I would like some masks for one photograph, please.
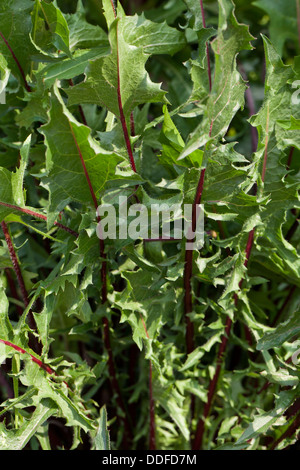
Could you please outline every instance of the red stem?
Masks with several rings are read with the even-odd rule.
[[[135,125],[133,112],[131,112],[130,117],[130,128],[132,138],[134,135],[135,137]]]
[[[287,163],[287,170],[289,170],[292,162],[293,154],[295,149],[293,146],[290,150]]]
[[[117,378],[111,345],[108,319],[104,316],[103,321],[103,328],[104,342],[108,355],[108,366],[110,379],[112,387],[116,394],[118,404],[124,414],[123,420],[127,436],[131,435],[130,427],[126,417],[126,412]],[[101,281],[102,285],[101,296],[101,301],[103,305],[107,300],[107,268],[104,240],[100,239],[99,248],[100,246],[100,256],[102,260],[101,269]],[[70,123],[70,128],[82,165],[83,169],[89,188],[96,212],[98,208],[98,202],[90,178],[83,156],[72,127]],[[101,224],[101,219],[99,215],[97,215],[97,220],[98,224]]]
[[[190,354],[194,349],[194,330],[193,325],[188,315],[188,314],[192,312],[192,295],[191,282],[192,274],[193,254],[193,250],[186,250],[185,253],[184,279],[184,303],[186,323],[186,342],[187,354]],[[196,226],[196,213],[197,205],[201,203],[201,201],[204,184],[205,173],[206,169],[204,167],[201,171],[194,202],[192,210],[192,221],[190,230],[194,233]]]
[[[114,1],[113,0],[109,0],[111,1],[111,4],[115,18],[117,17],[116,9],[114,3]]]
[[[117,27],[117,73],[118,77],[117,78],[118,82],[117,87],[118,104],[121,123],[125,142],[130,162],[132,169],[135,173],[137,172],[132,150],[129,134],[123,108],[121,93],[120,75],[119,60],[118,37],[118,24]],[[155,404],[153,398],[152,375],[152,364],[150,360],[149,369],[149,382],[150,404],[150,431],[149,446],[150,450],[156,450],[155,431]],[[134,122],[133,113],[131,113],[130,118],[130,125],[131,135],[135,135],[135,129]],[[111,2],[115,18],[117,18],[117,15],[113,0]],[[149,338],[146,326],[144,321],[142,317],[143,324],[147,337]]]
[[[15,54],[7,40],[4,36],[2,32],[0,30],[0,36],[3,40],[10,52],[19,70],[21,75],[24,82],[25,87],[28,92],[31,92],[31,89],[26,79],[25,73],[22,67]]]
[[[228,316],[226,322],[225,334],[222,339],[217,358],[217,364],[214,376],[209,385],[209,391],[206,405],[204,409],[203,418],[200,418],[198,422],[195,438],[193,445],[193,450],[200,449],[202,448],[203,434],[204,436],[205,421],[209,414],[216,389],[222,365],[222,358],[227,346],[228,341],[228,337],[231,331],[232,321]],[[262,175],[262,181],[264,182],[265,178],[268,152],[268,147],[269,115],[269,111],[268,109],[266,128],[266,139]],[[255,229],[252,229],[249,234],[245,251],[245,259],[244,266],[247,267],[253,244]],[[235,306],[237,306],[238,296],[235,292],[234,297]],[[238,286],[241,288],[244,280],[242,278]]]
[[[222,366],[223,361],[223,357],[226,349],[232,325],[232,319],[228,316],[226,320],[225,333],[222,339],[218,353],[217,358],[217,363],[215,372],[213,377],[211,381],[210,381],[206,404],[205,405],[203,414],[203,418],[199,419],[197,426],[195,437],[193,444],[193,450],[201,449],[202,445],[203,438],[205,426],[205,422],[209,415],[216,390]],[[247,266],[251,252],[253,244],[254,234],[254,228],[249,234],[246,248],[245,252],[246,254],[246,258],[244,264],[245,268]],[[238,297],[236,293],[234,295],[234,301],[236,307],[238,302]],[[239,284],[239,288],[241,288],[243,283],[243,279],[242,278]]]
[[[8,341],[4,340],[0,338],[0,343],[4,344],[7,346],[11,347],[21,354],[26,354],[30,356],[31,360],[48,373],[50,374],[54,374],[56,375],[55,371],[50,367],[42,362],[42,361],[31,354],[22,348]]]
[[[118,82],[117,89],[118,103],[121,123],[127,151],[132,169],[136,174],[136,168],[132,150],[129,134],[123,109],[121,93],[120,82],[119,58],[118,41],[118,30],[117,33],[117,66]],[[117,27],[118,29],[118,24]]]
[[[42,220],[47,221],[47,217],[44,215],[28,209],[17,206],[12,204],[1,202],[0,201],[0,205],[15,210]],[[69,228],[58,222],[54,222],[54,225],[62,229],[71,234],[77,238],[79,235],[77,232]]]
[[[136,173],[136,168],[133,155],[130,139],[123,108],[121,93],[120,78],[119,59],[118,36],[118,24],[117,26],[117,36],[116,34],[117,42],[117,82],[118,80],[117,89],[118,104],[119,110],[121,123],[127,151],[132,169]],[[113,0],[111,0],[112,10],[113,8],[114,17],[117,18],[117,14],[115,6]],[[135,132],[134,131],[134,127],[133,116],[131,113],[131,133]]]
[[[86,180],[88,184],[91,195],[94,205],[94,206],[97,211],[98,206],[98,202],[93,188],[89,174],[87,170],[85,162],[80,147],[78,143],[72,127],[71,123],[69,123],[74,142],[76,146],[81,162],[85,176]]]
[[[286,431],[267,449],[270,450],[274,450],[283,440],[287,438],[291,438],[298,430],[299,432],[300,422],[300,412],[297,417],[294,420]]]
[[[18,260],[8,228],[5,222],[2,220],[1,225],[4,235],[8,248],[10,256],[20,289],[23,301],[26,308],[29,304],[29,300],[28,295],[20,267]],[[36,325],[31,309],[28,314],[28,321],[29,325],[32,330],[36,330]]]
[[[226,323],[225,334],[222,339],[217,358],[217,363],[215,373],[209,385],[208,393],[207,397],[207,401],[204,408],[203,417],[198,422],[195,437],[193,444],[193,450],[197,450],[202,447],[202,443],[205,425],[205,421],[209,415],[211,407],[218,381],[221,370],[223,359],[223,355],[226,349],[227,344],[232,324],[232,321],[228,315]]]
[[[193,250],[185,250],[185,261],[183,281],[184,283],[184,305],[186,324],[186,344],[187,354],[191,353],[194,349],[194,330],[193,325],[188,315],[188,314],[192,312],[192,297],[191,282],[192,274],[193,254]],[[199,180],[192,211],[192,232],[195,232],[196,222],[196,206],[201,203],[202,194],[203,190],[205,173],[206,169],[204,167],[201,171]],[[210,92],[212,88],[212,82],[210,60],[208,44],[206,44],[206,51],[208,67],[208,73]],[[205,14],[202,0],[200,0],[201,11],[203,28],[206,28]],[[213,120],[210,126],[209,137],[212,134]]]

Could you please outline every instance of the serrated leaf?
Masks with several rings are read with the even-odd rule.
[[[32,28],[32,23],[30,14],[34,5],[31,0],[2,0],[0,7],[0,30],[13,52],[26,76],[30,69],[31,63],[31,57],[35,50],[30,40],[29,34]],[[0,38],[0,51],[5,58],[9,68],[14,76],[22,81],[19,68],[12,54],[3,38]]]
[[[194,62],[194,66],[198,68],[200,74],[197,78],[196,88],[200,88],[204,79],[201,94],[201,99],[205,99],[205,93],[208,98],[202,123],[196,129],[191,135],[185,148],[181,153],[180,158],[183,158],[198,148],[203,146],[212,139],[216,141],[222,138],[226,132],[232,119],[236,113],[244,104],[245,85],[236,67],[236,57],[239,52],[244,49],[252,49],[250,42],[254,37],[249,33],[248,26],[238,23],[235,16],[233,3],[229,0],[220,0],[219,5],[220,12],[219,19],[218,34],[212,43],[212,47],[215,54],[215,66],[214,81],[211,94],[207,88],[207,71],[202,69],[203,58],[200,63]]]
[[[7,431],[2,422],[0,429],[0,450],[22,450],[30,440],[35,434],[40,426],[51,416],[56,413],[56,407],[52,400],[46,399],[40,402],[33,413],[30,419],[25,422],[16,432],[11,431]]]
[[[100,413],[99,423],[96,436],[95,436],[94,440],[94,444],[95,450],[110,450],[110,441],[109,434],[107,426],[107,413],[106,408],[105,406],[101,408]]]
[[[43,0],[36,0],[33,12],[33,21],[34,23],[32,35],[32,41],[40,50],[47,53],[51,51],[52,44],[58,51],[62,51],[71,58],[71,54],[69,46],[69,31],[67,22],[62,12],[52,3],[48,3]]]
[[[86,21],[86,15],[82,0],[78,0],[77,9],[74,14],[66,14],[65,17],[68,24],[69,32],[69,41],[70,49],[72,50],[76,48],[84,49],[88,49],[106,45],[108,42],[107,36],[104,30],[100,26],[91,24]]]
[[[114,174],[116,164],[120,161],[120,157],[104,151],[99,145],[90,135],[90,129],[83,125],[77,122],[67,109],[60,95],[58,88],[55,85],[55,95],[52,100],[52,106],[50,112],[49,123],[41,127],[41,132],[44,136],[48,151],[47,158],[47,166],[48,174],[47,181],[51,194],[51,200],[50,211],[56,213],[58,207],[61,207],[62,201],[74,200],[86,204],[88,201],[93,202],[91,192],[86,177],[82,160],[83,159],[93,187],[96,197],[103,190],[108,177]]]
[[[135,37],[130,30],[132,26],[130,17],[122,17],[114,20],[110,26],[109,33],[109,37],[111,48],[111,54],[107,57],[90,61],[86,73],[87,77],[84,83],[79,84],[68,91],[69,100],[69,104],[86,103],[96,103],[101,106],[104,106],[115,115],[120,118],[119,97],[121,97],[124,114],[127,119],[134,108],[140,104],[151,102],[159,102],[164,101],[165,92],[160,89],[160,85],[152,82],[145,68],[149,56],[145,51],[146,46],[143,42],[142,38]],[[136,64],[134,68],[130,67],[132,63]],[[136,41],[138,45],[131,44]]]
[[[261,338],[259,340],[257,344],[257,350],[267,350],[272,348],[279,347],[284,343],[294,336],[296,336],[300,331],[300,320],[299,311],[296,311],[292,317],[285,322],[280,324],[273,332],[268,332]]]
[[[281,393],[276,401],[275,409],[257,416],[244,432],[241,437],[237,440],[236,444],[238,445],[261,434],[266,432],[276,421],[284,412],[293,401],[297,394],[297,390],[289,390],[291,391]]]

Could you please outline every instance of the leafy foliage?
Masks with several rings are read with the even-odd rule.
[[[112,449],[283,449],[296,444],[300,418],[299,395],[300,272],[299,187],[300,119],[296,85],[300,83],[298,31],[300,22],[300,1],[284,2],[233,0],[116,2],[104,0],[96,5],[93,1],[3,0],[0,6],[0,92],[7,102],[0,105],[0,221],[2,226],[0,252],[0,450],[39,449],[105,450]],[[188,253],[185,239],[162,240],[159,236],[98,240],[99,228],[103,222],[96,206],[109,203],[118,211],[119,196],[125,199],[132,221],[138,202],[149,208],[155,204],[203,204],[205,213],[204,244]],[[122,230],[121,216],[117,230]]]

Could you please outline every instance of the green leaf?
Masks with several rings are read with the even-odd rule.
[[[116,165],[120,161],[120,157],[104,151],[94,139],[92,139],[90,129],[83,125],[77,122],[67,109],[60,95],[58,88],[55,85],[51,109],[49,115],[49,123],[41,127],[41,132],[45,137],[45,141],[47,148],[47,169],[48,173],[47,182],[51,196],[50,212],[53,214],[62,209],[66,202],[72,200],[85,204],[94,202],[93,200],[88,182],[84,170],[83,162],[89,175],[94,192],[97,198],[104,188],[106,182],[110,176],[114,175]]]
[[[26,420],[24,424],[15,432],[6,430],[3,423],[1,423],[0,430],[0,450],[22,450],[38,430],[40,426],[48,420],[56,411],[56,407],[52,400],[48,399],[45,399],[40,402],[31,416],[30,420]]]
[[[284,45],[287,40],[291,39],[298,43],[297,22],[296,0],[287,2],[284,0],[277,0],[276,4],[271,0],[258,0],[252,4],[262,9],[268,14],[270,21],[270,37],[279,54],[282,55]]]
[[[170,385],[164,384],[163,381],[156,380],[154,384],[154,397],[157,402],[164,408],[179,428],[185,440],[188,440],[190,435],[183,406],[183,398],[175,388]]]
[[[31,141],[31,135],[29,135],[22,145],[20,152],[20,160],[19,167],[14,174],[13,173],[11,178],[12,182],[12,189],[15,202],[16,200],[16,205],[24,207],[25,203],[23,189],[25,172],[27,167],[29,156]]]
[[[4,168],[0,168],[0,202],[4,203],[13,204],[15,202],[13,197],[12,184],[12,176],[11,172],[10,172]],[[13,211],[3,205],[0,205],[0,221],[1,221],[8,215]]]
[[[293,314],[293,316],[285,322],[280,324],[275,330],[271,332],[267,332],[262,338],[260,338],[257,344],[257,350],[267,350],[272,348],[279,347],[284,343],[293,337],[296,337],[300,330],[300,323],[299,310]]]
[[[31,57],[35,50],[30,40],[29,34],[32,27],[32,23],[30,14],[34,5],[31,0],[2,0],[0,7],[0,30],[13,52],[26,76],[30,69],[31,65]],[[16,78],[20,79],[20,70],[12,54],[4,40],[0,36],[0,52],[2,53],[6,60],[8,67]]]
[[[2,99],[4,102],[4,96],[5,91],[8,81],[10,73],[9,68],[8,70],[7,62],[5,58],[1,53],[0,55],[0,95],[2,95]]]
[[[100,26],[91,24],[86,21],[86,14],[81,0],[79,0],[77,6],[77,11],[73,14],[66,14],[65,17],[68,24],[69,31],[70,35],[69,40],[70,49],[73,50],[78,48],[83,49],[89,49],[101,46],[105,46],[108,42],[107,35],[103,29]]]
[[[276,401],[276,404],[274,409],[257,416],[244,432],[241,437],[237,440],[236,444],[238,445],[253,438],[257,437],[262,434],[266,432],[276,421],[279,417],[283,415],[284,411],[290,406],[297,395],[297,390],[289,390],[291,391],[282,392]]]
[[[293,375],[290,375],[288,371],[284,369],[279,369],[279,371],[274,372],[262,371],[261,375],[262,375],[267,378],[269,382],[273,383],[277,383],[281,385],[283,387],[294,386],[298,384],[299,382],[299,378]]]
[[[69,79],[84,73],[89,61],[90,60],[107,55],[109,52],[109,46],[100,46],[90,50],[76,51],[71,59],[67,58],[57,63],[53,64],[46,65],[37,75],[43,77],[43,82],[45,86],[49,88],[54,84],[56,80]]]
[[[155,23],[145,18],[143,12],[140,16],[136,15],[127,17],[122,28],[123,37],[126,38],[126,42],[133,47],[141,48],[145,54],[168,54],[173,55],[186,45],[186,41],[184,33],[172,27],[168,26],[166,22],[160,23]]]
[[[94,439],[94,444],[95,450],[110,450],[110,442],[109,433],[107,427],[107,413],[106,408],[107,407],[103,406],[100,411],[99,425],[98,426],[97,433]]]
[[[49,52],[51,51],[51,44],[55,46],[58,51],[62,51],[70,57],[71,55],[69,45],[69,31],[67,22],[61,11],[52,3],[47,3],[43,0],[36,0],[33,15],[34,21],[35,21],[32,35],[33,41],[42,51]]]
[[[197,89],[202,88],[200,96],[202,100],[208,95],[202,122],[190,136],[185,148],[181,153],[180,158],[183,158],[198,148],[204,146],[211,140],[217,141],[224,137],[233,118],[237,111],[244,106],[244,95],[246,87],[236,67],[236,56],[240,51],[245,49],[251,50],[252,47],[250,41],[255,38],[249,33],[248,26],[238,23],[234,11],[233,3],[229,0],[221,0],[219,3],[220,13],[219,17],[218,34],[212,43],[212,47],[215,54],[215,67],[213,87],[210,94],[207,88],[207,71],[202,69],[202,59],[190,63],[192,67],[191,74]],[[191,99],[195,99],[193,95]]]
[[[132,35],[132,21],[129,16],[115,19],[109,28],[109,37],[111,48],[111,53],[109,56],[90,61],[86,73],[87,77],[84,83],[77,85],[68,91],[69,100],[69,104],[88,103],[95,103],[106,108],[120,118],[119,99],[118,97],[121,96],[123,110],[126,119],[128,119],[130,114],[137,105],[149,102],[160,102],[164,101],[165,92],[160,89],[160,85],[152,82],[145,68],[149,56],[145,51],[147,45],[141,35]],[[160,34],[154,41],[159,42]],[[151,52],[151,43],[148,45]],[[131,44],[137,41],[137,45]],[[134,68],[130,65],[134,63]],[[139,28],[135,29],[138,33]]]

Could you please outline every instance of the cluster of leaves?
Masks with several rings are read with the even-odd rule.
[[[94,1],[2,0],[0,7],[0,91],[6,102],[0,105],[0,355],[0,449],[192,449],[282,449],[295,443],[300,422],[299,380],[300,374],[297,349],[300,329],[299,184],[300,118],[296,86],[300,76],[299,46],[300,1],[242,0],[183,0],[132,2]],[[155,203],[205,205],[205,238],[203,248],[187,252],[185,240],[98,240],[96,207],[101,203],[118,204],[120,195],[126,197],[129,206],[141,202],[148,208]]]

